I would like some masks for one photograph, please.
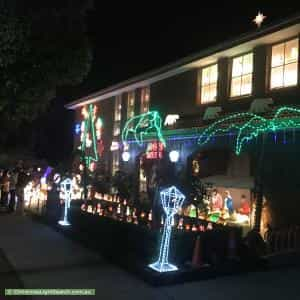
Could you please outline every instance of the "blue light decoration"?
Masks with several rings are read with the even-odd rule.
[[[149,265],[149,267],[158,272],[165,272],[174,271],[178,270],[178,267],[168,262],[170,244],[170,240],[173,220],[174,220],[174,216],[182,206],[185,199],[185,196],[174,186],[169,187],[171,188],[167,188],[161,191],[160,194],[162,205],[166,214],[166,218],[164,224],[163,234],[162,236],[160,248],[159,257],[157,261]]]
[[[78,123],[76,124],[75,125],[75,134],[78,135],[81,133],[81,125],[82,124]]]
[[[47,178],[50,174],[52,172],[52,168],[49,166],[48,166],[45,171],[42,177]]]
[[[64,217],[62,221],[61,219],[58,223],[63,226],[69,226],[70,224],[68,221],[68,210],[70,207],[71,198],[72,186],[73,184],[72,179],[68,178],[66,178],[66,179],[62,181],[60,185],[61,189],[61,190],[64,194],[64,203],[65,201],[64,210]]]

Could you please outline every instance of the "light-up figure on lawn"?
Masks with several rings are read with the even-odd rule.
[[[61,182],[60,186],[64,196],[64,218],[58,222],[60,225],[67,226],[71,224],[68,221],[68,210],[70,207],[71,198],[72,188],[73,182],[72,184],[72,179],[68,178],[67,178]]]
[[[162,205],[166,214],[166,218],[164,224],[164,228],[160,248],[159,256],[158,260],[154,263],[150,264],[149,267],[159,272],[175,271],[179,269],[176,266],[168,262],[169,250],[171,233],[174,216],[182,206],[185,199],[185,196],[174,186],[171,187],[163,190],[160,193]]]

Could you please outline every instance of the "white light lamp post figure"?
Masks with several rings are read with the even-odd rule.
[[[166,219],[164,223],[164,228],[160,248],[159,257],[157,261],[148,266],[158,272],[163,272],[174,271],[178,270],[177,266],[173,265],[168,262],[169,250],[171,233],[172,229],[172,225],[174,216],[182,206],[185,199],[185,197],[174,185],[169,188],[165,189],[160,192],[160,194],[162,205],[166,214]]]
[[[72,188],[73,182],[72,184],[72,179],[68,178],[67,178],[61,182],[60,187],[64,194],[64,203],[65,201],[64,210],[64,217],[62,221],[61,219],[58,223],[63,226],[67,226],[71,224],[68,221],[68,210],[70,207],[71,198]]]

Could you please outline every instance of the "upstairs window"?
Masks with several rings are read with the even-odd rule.
[[[113,135],[116,136],[120,135],[121,116],[122,102],[122,100],[121,95],[119,95],[115,97],[114,117],[114,126]]]
[[[201,74],[201,96],[200,103],[203,104],[216,101],[217,91],[217,86],[218,70],[218,66],[219,65],[215,64],[214,65],[207,67],[203,68]]]
[[[140,110],[141,114],[143,113],[147,113],[149,111],[150,101],[150,87],[144,87],[146,88],[142,88],[141,93],[141,103]]]
[[[249,53],[247,54],[233,58],[232,65],[232,70],[231,87],[230,96],[233,97],[237,97],[246,95],[250,95],[252,93],[252,89],[253,57],[253,53]]]
[[[270,84],[270,88],[273,89],[291,86],[296,85],[298,81],[298,52],[299,42],[298,38],[289,41],[272,46],[271,69]]]

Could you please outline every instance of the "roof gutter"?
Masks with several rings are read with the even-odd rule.
[[[229,49],[238,45],[261,37],[268,34],[278,31],[282,29],[296,24],[300,22],[300,14],[298,13],[293,17],[261,29],[259,29],[254,32],[244,34],[237,38],[232,40],[229,40],[225,42],[196,53],[186,57],[173,63],[168,64],[160,68],[145,73],[139,76],[134,77],[107,88],[103,89],[98,92],[90,94],[87,96],[71,102],[64,106],[68,109],[75,109],[81,106],[92,103],[115,96],[115,95],[135,89],[144,85],[148,85],[161,80],[183,73],[191,68],[190,64],[200,59],[224,50]]]

